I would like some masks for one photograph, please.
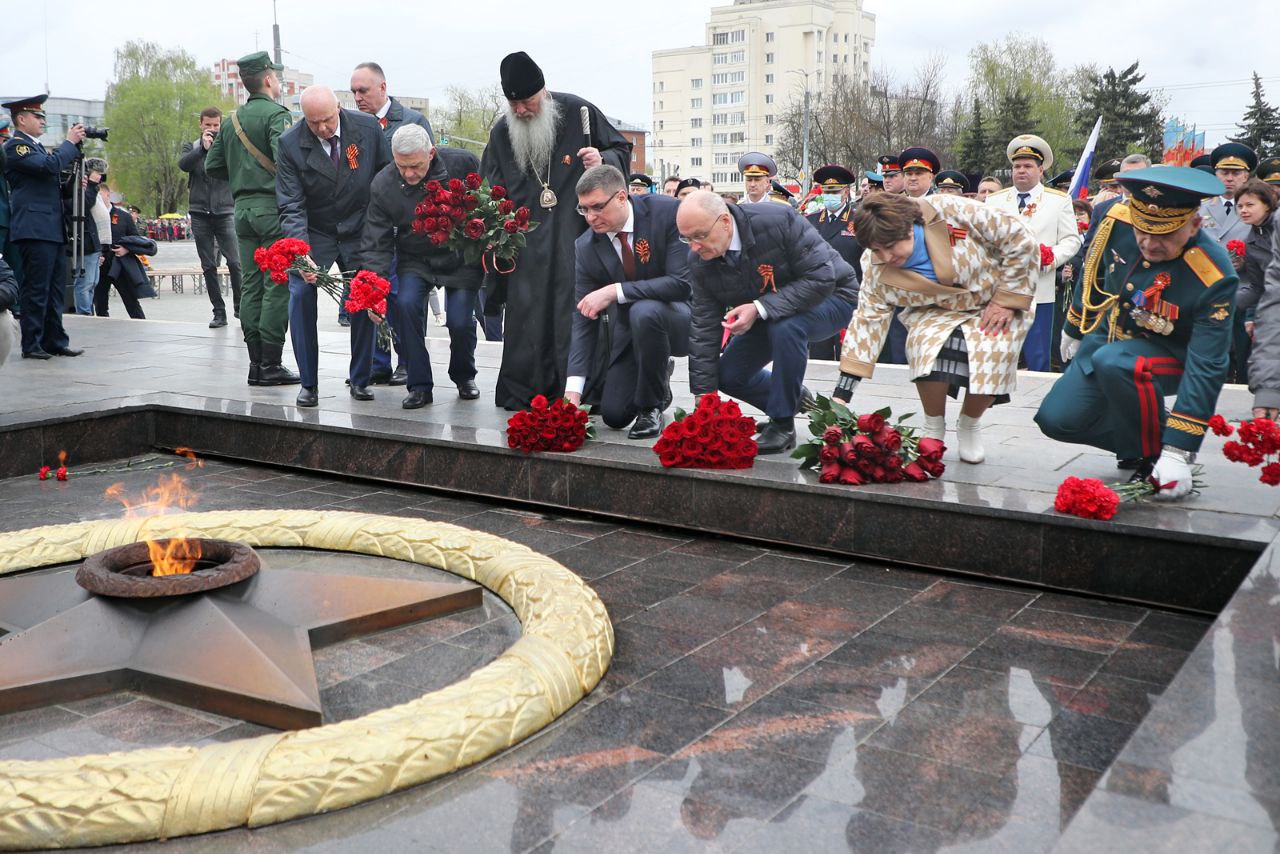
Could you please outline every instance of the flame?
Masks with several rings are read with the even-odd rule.
[[[181,446],[174,449],[174,454],[185,458],[189,461],[186,467],[189,471],[195,468],[202,468],[204,465],[204,461],[198,457],[192,448]]]
[[[60,450],[58,454],[58,463],[59,467],[65,466],[68,455],[65,450]]]
[[[164,514],[172,509],[185,510],[196,504],[198,496],[178,472],[161,476],[138,497],[127,496],[122,483],[113,484],[105,490],[104,497],[120,501],[125,508],[125,518],[138,518]],[[191,573],[202,555],[200,541],[182,538],[173,538],[163,542],[146,539],[154,576]],[[197,462],[192,453],[189,459]]]

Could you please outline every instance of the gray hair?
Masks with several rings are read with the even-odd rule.
[[[96,172],[105,175],[108,171],[108,164],[105,159],[97,157],[87,157],[84,162],[85,173]]]
[[[626,189],[626,179],[619,169],[609,164],[599,164],[587,170],[576,183],[575,191],[578,196],[584,196],[596,190],[603,190],[608,193],[612,194]]]
[[[392,136],[391,147],[393,154],[406,155],[431,152],[433,145],[430,136],[424,128],[416,124],[405,124],[396,130]]]
[[[1124,157],[1120,164],[1123,166],[1138,166],[1147,167],[1151,166],[1151,160],[1147,155],[1140,153],[1133,153]]]

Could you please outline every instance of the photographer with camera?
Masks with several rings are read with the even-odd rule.
[[[10,112],[16,132],[5,146],[5,174],[9,184],[11,209],[10,238],[18,247],[22,262],[21,310],[22,354],[24,358],[46,360],[55,355],[78,356],[84,351],[72,348],[62,323],[63,291],[67,274],[66,227],[63,218],[61,173],[74,165],[80,156],[79,144],[86,136],[85,128],[79,123],[72,125],[64,142],[50,153],[39,141],[47,123],[42,107],[48,95],[40,95],[0,104]]]
[[[219,251],[226,259],[232,293],[234,314],[238,319],[241,296],[241,263],[234,222],[234,204],[231,189],[227,181],[209,176],[205,169],[206,156],[220,130],[223,112],[212,106],[201,111],[199,120],[201,135],[197,140],[184,143],[178,165],[189,177],[189,213],[206,288],[213,310],[209,328],[218,328],[227,326],[226,306],[221,290],[217,271]]]

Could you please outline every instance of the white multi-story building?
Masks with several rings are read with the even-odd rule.
[[[806,87],[816,96],[836,74],[868,80],[875,33],[875,16],[863,10],[863,0],[733,0],[732,5],[712,8],[704,45],[655,51],[653,55],[653,113],[652,144],[647,156],[656,176],[698,177],[713,183],[717,192],[742,192],[743,184],[735,163],[744,152],[760,151],[773,155],[779,131],[778,122],[791,99],[802,99]]]
[[[214,63],[211,70],[211,81],[225,94],[234,98],[240,105],[247,101],[249,94],[239,77],[237,61],[223,58]],[[314,75],[286,66],[280,74],[282,85],[281,103],[295,113],[300,113],[299,99],[302,91],[314,83]]]

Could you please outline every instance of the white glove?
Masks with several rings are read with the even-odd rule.
[[[1065,331],[1061,333],[1060,348],[1060,353],[1064,361],[1070,361],[1075,357],[1080,345],[1080,340],[1068,335]]]
[[[1155,499],[1168,501],[1177,500],[1189,494],[1193,487],[1193,473],[1190,465],[1183,457],[1183,452],[1172,450],[1166,447],[1162,452],[1150,476],[1152,481],[1166,487],[1157,490],[1154,494]]]

